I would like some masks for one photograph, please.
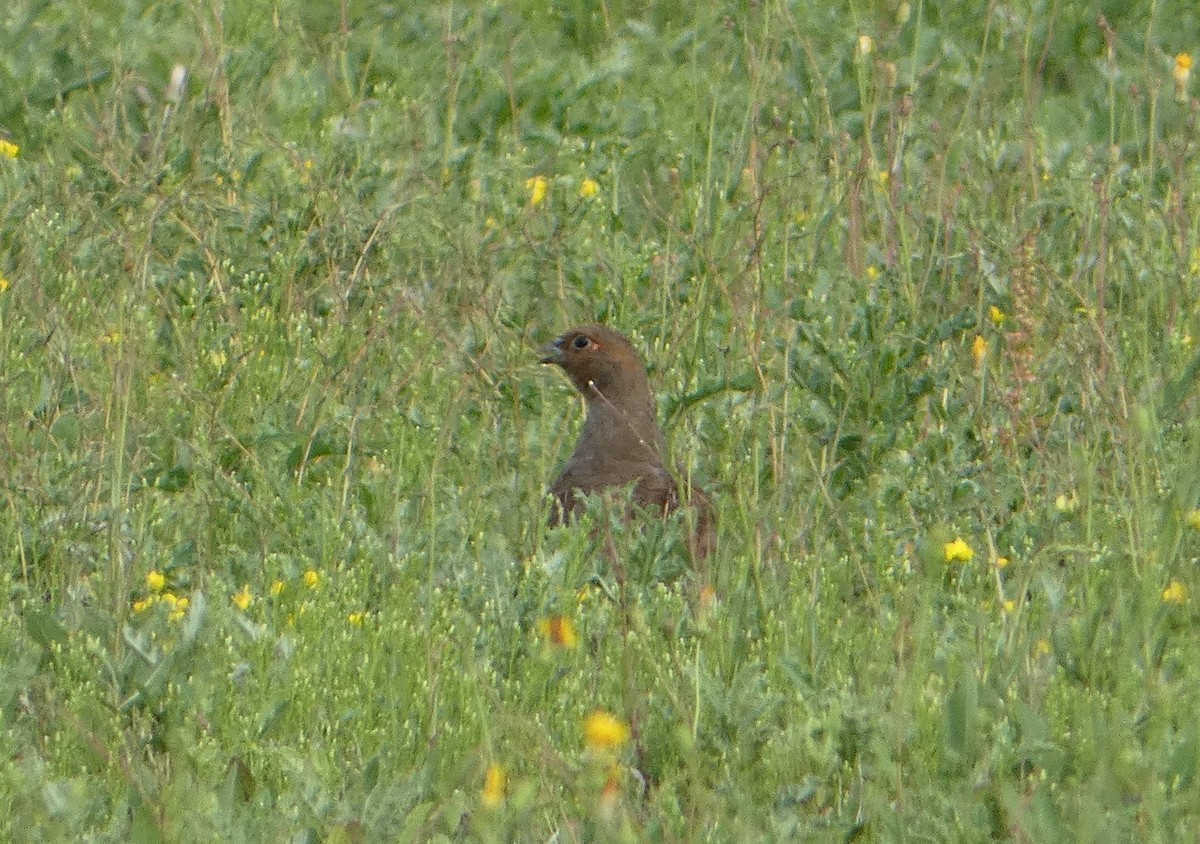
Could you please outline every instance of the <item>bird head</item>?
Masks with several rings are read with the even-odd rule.
[[[541,349],[541,363],[558,365],[570,379],[575,387],[589,402],[601,394],[611,401],[619,401],[624,398],[640,400],[650,394],[644,364],[631,344],[624,336],[602,325],[594,324],[571,329]]]

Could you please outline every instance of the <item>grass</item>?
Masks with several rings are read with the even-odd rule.
[[[1200,431],[1196,426],[1200,275],[1195,84],[1176,61],[1200,23],[1192,4],[1173,0],[1097,15],[1087,4],[730,4],[312,4],[88,3],[87,7],[18,0],[0,14],[0,127],[20,151],[0,159],[0,542],[6,598],[0,630],[0,837],[10,840],[169,841],[579,840],[1174,841],[1200,838],[1198,622]],[[612,528],[630,578],[619,582],[585,529],[545,530],[545,486],[569,450],[582,415],[563,378],[537,365],[535,347],[570,325],[598,319],[628,333],[650,361],[673,456],[716,502],[720,546],[705,568],[680,572],[679,525]]]

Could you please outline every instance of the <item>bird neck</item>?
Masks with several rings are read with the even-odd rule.
[[[652,398],[647,395],[636,400],[614,401],[609,397],[597,391],[587,397],[587,415],[577,448],[578,452],[606,454],[615,459],[622,460],[651,461],[661,464],[665,447],[664,437],[658,423],[656,409]]]

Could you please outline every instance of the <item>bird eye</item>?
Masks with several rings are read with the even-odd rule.
[[[591,344],[591,340],[585,336],[579,336],[572,342],[575,349],[585,349]]]

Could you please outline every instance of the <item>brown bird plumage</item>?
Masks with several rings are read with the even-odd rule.
[[[667,516],[680,505],[679,487],[664,463],[665,440],[657,419],[656,407],[643,362],[630,342],[622,335],[600,324],[591,324],[569,330],[542,349],[542,362],[559,365],[586,401],[587,415],[578,444],[550,489],[555,501],[550,523],[553,527],[571,520],[584,506],[578,495],[633,485],[633,503]],[[699,490],[692,489],[688,503],[695,511],[695,529],[688,542],[694,559],[706,557],[712,545],[713,525],[710,502]]]

